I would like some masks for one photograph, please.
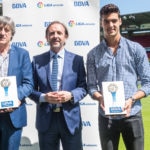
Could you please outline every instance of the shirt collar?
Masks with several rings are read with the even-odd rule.
[[[123,43],[123,37],[121,35],[118,47],[119,49]],[[106,48],[107,46],[108,48],[106,40],[104,39],[103,38],[102,42]]]
[[[65,50],[63,48],[62,50],[57,53],[57,54],[60,58],[64,58],[64,56]],[[55,54],[51,49],[50,52],[50,57],[52,58]]]

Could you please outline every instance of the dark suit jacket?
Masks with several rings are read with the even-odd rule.
[[[86,88],[86,75],[83,61],[83,57],[79,56],[67,51],[65,51],[64,63],[62,79],[62,90],[66,91],[70,91],[73,93],[74,99],[74,104],[73,104],[69,101],[65,103],[62,104],[64,116],[70,133],[74,134],[75,130],[79,128],[81,125],[81,117],[80,112],[79,101],[85,97],[87,93]],[[47,52],[42,54],[34,57],[33,60],[33,69],[34,87],[34,91],[30,96],[30,98],[34,100],[37,104],[37,105],[36,128],[41,132],[43,132],[47,130],[50,124],[51,120],[52,110],[50,106],[47,102],[39,103],[39,98],[42,93],[46,93],[52,91],[52,89],[50,83],[50,53],[49,51]]]
[[[13,46],[12,45],[10,50],[9,57],[9,61],[8,72],[8,76],[16,76],[17,83],[18,99],[21,100],[21,106],[11,113],[10,112],[10,117],[13,125],[14,127],[19,128],[25,126],[27,123],[27,117],[25,103],[25,98],[30,95],[33,89],[33,83],[32,68],[30,59],[28,51],[25,50],[21,48]]]

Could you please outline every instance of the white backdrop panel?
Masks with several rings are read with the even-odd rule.
[[[67,27],[69,31],[69,38],[66,45],[66,49],[75,53],[83,56],[86,63],[86,56],[90,49],[91,49],[99,43],[99,0],[40,0],[42,1],[34,0],[3,0],[3,14],[12,17],[15,22],[16,26],[16,33],[13,39],[12,44],[22,47],[28,50],[30,54],[31,60],[34,55],[42,53],[49,50],[45,37],[45,30],[49,23],[55,20],[58,20],[64,23]],[[80,102],[83,127],[83,146],[84,150],[101,150],[99,139],[98,126],[98,103],[94,101],[88,96]],[[38,150],[38,139],[37,132],[35,128],[35,118],[36,110],[34,102],[29,99],[27,99],[28,126],[23,129],[22,139],[20,146],[20,150]]]

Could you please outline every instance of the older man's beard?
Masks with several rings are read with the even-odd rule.
[[[65,44],[60,43],[56,45],[54,44],[50,44],[51,49],[55,51],[56,52],[57,52],[63,48]]]
[[[55,43],[54,45],[55,41],[51,41],[50,43],[49,41],[49,44],[51,48],[51,49],[59,51],[57,50],[59,50],[63,48],[65,44],[66,43],[62,43],[57,41],[56,45]]]

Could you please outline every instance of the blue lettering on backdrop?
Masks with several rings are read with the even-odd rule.
[[[21,27],[23,25],[19,24],[16,24],[16,27]]]
[[[32,27],[32,24],[16,24],[16,27]]]
[[[48,27],[48,25],[52,22],[44,22],[44,27]]]
[[[89,41],[74,41],[74,45],[77,46],[89,46]]]
[[[52,4],[44,4],[44,7],[52,7],[54,5]]]
[[[74,6],[81,6],[79,7],[84,6],[89,6],[89,5],[88,1],[74,1]]]
[[[55,3],[48,3],[43,5],[45,6],[43,7],[61,7],[65,5],[62,3],[59,4]]]
[[[98,105],[94,102],[87,102],[89,103],[85,102],[80,102],[80,105],[85,106],[92,106],[95,105],[93,106]]]
[[[27,46],[26,42],[12,42],[12,45],[20,47],[27,47]]]
[[[83,146],[84,147],[97,147],[97,144],[88,144],[84,143]]]
[[[90,121],[82,121],[82,126],[88,127],[87,126],[91,127],[91,125]]]
[[[26,6],[27,8],[26,3],[14,3],[16,4],[12,4],[12,8],[14,9],[21,8],[26,8]]]

